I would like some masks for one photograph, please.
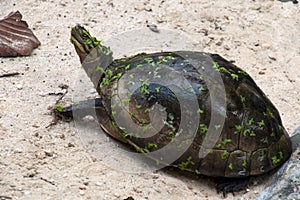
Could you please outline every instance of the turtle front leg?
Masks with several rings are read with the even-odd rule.
[[[57,107],[54,111],[55,115],[58,116],[64,120],[70,121],[69,120],[74,118],[74,115],[79,118],[82,118],[88,115],[93,115],[93,113],[97,112],[97,111],[101,113],[101,110],[104,110],[103,103],[102,105],[102,100],[99,98],[95,98],[97,99],[92,99],[81,101],[69,106],[61,108],[62,107]]]
[[[89,115],[94,117],[98,122],[100,126],[104,131],[105,133],[119,141],[124,142],[122,143],[127,143],[127,140],[122,136],[120,131],[117,126],[113,125],[114,124],[107,113],[102,103],[102,99],[100,98],[95,98],[97,99],[92,99],[81,101],[69,106],[61,108],[57,109],[59,108],[54,109],[55,116],[60,118],[65,121],[70,121],[76,117],[77,119],[81,119]]]

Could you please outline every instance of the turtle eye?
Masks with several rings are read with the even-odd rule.
[[[86,33],[82,33],[82,37],[85,38],[87,38],[88,37]]]
[[[86,31],[84,30],[82,30],[81,35],[84,39],[89,38],[89,37]]]

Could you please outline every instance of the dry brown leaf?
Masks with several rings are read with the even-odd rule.
[[[29,28],[27,22],[22,20],[22,16],[20,12],[16,11],[17,12],[12,12],[7,16],[3,18],[5,19],[0,20],[0,57],[8,57],[23,56],[27,56],[31,54],[32,50],[40,45],[41,43]]]

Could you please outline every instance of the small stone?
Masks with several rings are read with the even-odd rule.
[[[153,24],[148,24],[147,27],[152,31],[156,33],[160,33],[159,32],[157,25]]]
[[[49,150],[44,150],[45,155],[51,157],[54,155],[53,151]]]
[[[83,183],[85,186],[88,186],[89,182],[89,180],[84,180]]]
[[[80,190],[79,193],[80,195],[84,195],[85,193],[85,191],[84,190]]]
[[[16,87],[18,90],[22,90],[23,89],[23,85],[21,84],[17,84]]]
[[[83,116],[83,121],[86,122],[93,122],[95,120],[93,116],[92,115],[88,115],[84,117]]]
[[[92,89],[88,91],[90,92],[88,93],[92,94],[96,94],[97,93],[95,89]]]
[[[222,41],[218,41],[216,44],[217,46],[221,46],[222,45]]]
[[[254,45],[254,46],[258,47],[256,46],[260,46],[259,42],[255,42]]]
[[[263,71],[259,71],[259,73],[257,74],[262,75],[266,73]]]
[[[159,15],[156,21],[158,22],[156,23],[162,23],[166,21],[164,18],[164,16],[160,15]]]
[[[64,84],[62,83],[58,85],[59,88],[64,89],[68,89],[70,87],[66,84]]]
[[[98,186],[101,186],[105,183],[101,182],[97,181],[99,182],[96,182],[97,187]]]
[[[118,193],[114,193],[114,196],[118,198],[120,197],[120,194]]]
[[[261,45],[263,49],[268,49],[272,46],[266,43],[264,43]]]
[[[98,161],[96,160],[98,159],[94,156],[91,156],[91,160],[94,162]]]
[[[216,30],[222,30],[221,24],[221,20],[216,20],[214,21],[215,29]]]
[[[58,137],[61,139],[65,139],[65,135],[62,133],[63,134],[59,134]]]
[[[193,186],[189,184],[188,183],[187,187],[189,190],[193,190]]]
[[[158,179],[159,177],[159,175],[152,175],[153,180],[154,179]]]
[[[161,193],[161,190],[157,188],[153,189],[158,193]]]
[[[224,38],[220,38],[220,39],[216,44],[217,46],[221,46],[223,44]]]
[[[276,56],[271,55],[267,56],[270,57],[268,58],[274,61],[278,60],[274,57]]]
[[[143,193],[141,192],[143,191],[138,188],[134,187],[133,190],[135,193]]]
[[[44,92],[41,92],[37,94],[40,95],[38,96],[44,97],[48,94]]]
[[[68,147],[75,147],[75,144],[70,142],[68,143]]]
[[[124,199],[125,200],[133,200],[135,199],[131,196]],[[145,199],[148,199],[146,196]]]
[[[230,50],[230,48],[228,44],[225,44],[224,47],[224,49],[229,50]]]
[[[40,159],[44,159],[46,156],[44,152],[40,152],[35,155],[36,157],[36,158]]]
[[[85,185],[80,185],[79,188],[81,190],[86,190],[87,188],[87,186]]]
[[[13,151],[16,153],[22,153],[23,151],[23,149],[21,148],[17,148]]]

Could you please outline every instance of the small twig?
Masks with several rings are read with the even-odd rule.
[[[21,74],[18,72],[12,72],[14,73],[10,73],[2,74],[1,73],[0,78],[6,77],[15,76]]]
[[[56,184],[52,181],[48,180],[45,178],[41,177],[40,179],[52,185],[54,185]]]
[[[13,197],[4,196],[0,195],[0,200],[11,200],[12,198]]]
[[[64,85],[59,87],[62,87],[60,88],[66,89],[66,92],[61,95],[58,99],[59,100],[56,100],[55,104],[52,108],[51,110],[53,114],[54,112],[54,119],[44,128],[49,128],[56,125],[58,123],[59,119],[58,117],[59,115],[56,111],[56,105],[59,104],[59,103],[64,97],[68,92],[68,86]]]
[[[60,85],[59,87],[66,90],[65,93],[60,93],[61,96],[59,97],[55,104],[56,105],[61,101],[68,92],[68,86],[66,85]]]
[[[58,117],[57,119],[55,115],[54,119],[44,128],[49,128],[56,125],[58,122]]]
[[[52,92],[49,92],[48,95],[50,96],[54,96],[65,95],[65,93],[60,92],[56,93]]]

